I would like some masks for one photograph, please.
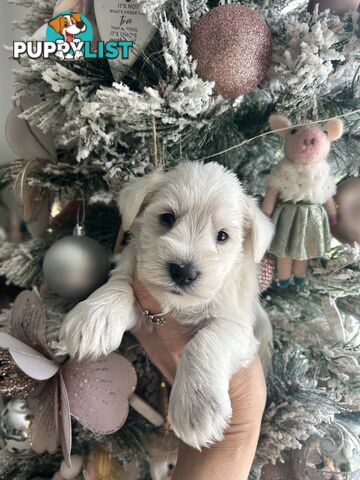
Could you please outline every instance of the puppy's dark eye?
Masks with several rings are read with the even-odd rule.
[[[220,230],[217,235],[217,241],[223,243],[229,238],[229,236],[224,230]]]
[[[161,224],[166,226],[171,227],[174,225],[175,221],[175,216],[171,213],[164,213],[159,216]]]
[[[298,130],[295,128],[290,131],[290,132],[292,135],[296,134]]]
[[[169,464],[168,465],[168,469],[170,470],[174,470],[175,466],[175,465],[171,463]]]
[[[324,133],[327,137],[328,135],[328,131],[324,130]]]

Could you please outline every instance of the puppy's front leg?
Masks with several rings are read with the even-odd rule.
[[[184,442],[193,447],[199,449],[222,439],[224,431],[227,426],[232,414],[231,404],[229,394],[229,382],[233,374],[250,363],[256,352],[257,344],[251,326],[246,326],[220,319],[214,319],[212,323],[200,330],[185,348],[181,356],[170,398],[169,413],[169,418],[175,432]]]
[[[132,281],[135,264],[135,254],[130,244],[126,249],[126,254],[123,254],[119,264],[112,273],[110,280],[69,312],[64,321],[60,333],[60,341],[64,343],[70,356],[79,359],[90,358],[94,359],[100,356],[108,354],[117,349],[121,342],[124,332],[134,327],[137,321],[137,315],[133,290]]]

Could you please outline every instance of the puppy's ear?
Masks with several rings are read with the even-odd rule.
[[[324,131],[327,132],[329,140],[331,141],[335,141],[339,139],[343,134],[343,130],[344,128],[342,120],[337,118],[332,118],[334,119],[329,120],[324,127]]]
[[[60,33],[62,28],[61,16],[59,16],[48,22],[48,25],[52,27],[56,32]]]
[[[79,13],[71,13],[71,17],[76,21],[74,22],[79,22],[83,21],[81,19],[81,14]]]
[[[278,114],[272,114],[269,118],[269,124],[272,130],[278,130],[291,127],[291,121],[286,117],[282,115]],[[277,134],[281,136],[285,136],[288,130],[284,130],[280,132],[276,132]]]
[[[118,204],[122,219],[122,227],[125,232],[129,230],[142,208],[146,201],[161,185],[164,177],[163,173],[157,171],[142,177],[134,178],[129,181],[120,192],[118,199]]]
[[[270,219],[261,211],[255,199],[247,197],[247,212],[246,216],[249,233],[247,238],[250,243],[253,256],[255,263],[260,263],[271,242],[274,231],[274,226]]]

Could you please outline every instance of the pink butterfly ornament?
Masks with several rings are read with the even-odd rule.
[[[118,354],[114,353],[95,362],[82,363],[70,360],[63,366],[62,373],[68,394],[71,414],[75,418],[88,429],[99,434],[107,434],[115,432],[122,427],[129,413],[129,398],[133,395],[136,384],[136,376],[135,371],[127,359]],[[114,397],[118,398],[116,404],[112,401]]]
[[[106,434],[115,432],[125,423],[129,410],[129,399],[133,396],[137,382],[135,370],[127,359],[116,353],[92,362],[78,362],[70,359],[63,364],[56,363],[47,346],[45,313],[39,293],[35,290],[21,292],[14,304],[10,321],[11,335],[0,331],[0,347],[8,351],[16,364],[28,377],[38,380],[39,384],[35,391],[29,395],[27,402],[34,417],[30,429],[30,439],[33,450],[40,454],[46,451],[53,454],[60,444],[66,461],[70,465],[71,441],[71,416],[78,420],[84,427],[98,434]]]

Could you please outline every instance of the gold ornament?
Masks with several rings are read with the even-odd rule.
[[[122,477],[121,473],[124,471],[119,464],[109,451],[103,447],[100,446],[91,452],[88,458],[88,462],[85,477],[86,477],[92,480],[120,480]]]

